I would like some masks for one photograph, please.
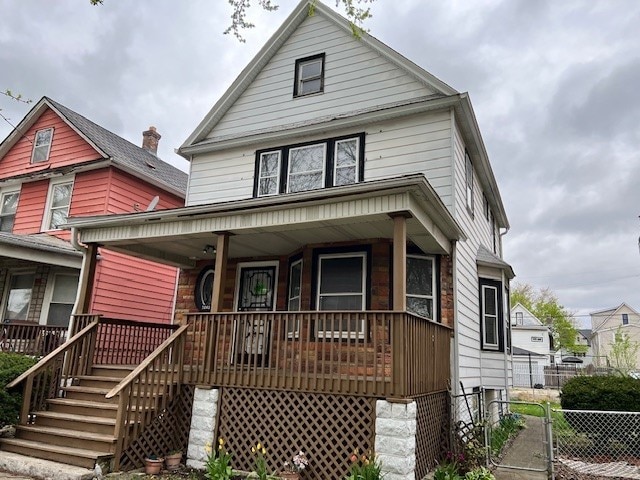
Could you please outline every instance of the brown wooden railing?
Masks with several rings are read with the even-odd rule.
[[[162,412],[177,393],[182,382],[183,368],[183,356],[187,325],[179,328],[123,380],[107,394],[105,398],[112,398],[119,395],[115,435],[116,436],[115,469],[118,469],[123,450],[132,443],[153,420]]]
[[[65,342],[67,335],[67,327],[40,325],[34,322],[23,322],[13,323],[0,323],[0,351],[16,353],[34,356],[44,356],[50,353],[60,345]]]
[[[339,312],[311,311],[307,312],[248,312],[187,315],[188,331],[185,352],[185,382],[220,386],[234,386],[392,397],[405,397],[445,390],[449,376],[449,356],[451,328],[405,312],[381,311],[359,311]]]

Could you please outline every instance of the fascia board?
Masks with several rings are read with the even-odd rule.
[[[82,264],[82,256],[71,253],[66,254],[59,251],[51,250],[40,250],[40,249],[3,244],[2,248],[4,257],[37,263],[80,269]]]

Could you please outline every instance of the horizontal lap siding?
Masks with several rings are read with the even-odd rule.
[[[41,227],[49,184],[49,180],[42,180],[42,181],[23,183],[21,187],[18,205],[13,229],[13,233],[18,234],[31,234],[41,232]]]
[[[269,62],[249,87],[229,110],[209,135],[210,138],[311,120],[323,116],[344,113],[354,110],[379,106],[388,103],[429,95],[434,92],[394,65],[385,60],[349,32],[343,31],[320,15],[316,15],[306,19]],[[321,53],[325,53],[325,74],[324,93],[293,99],[295,60]]]
[[[0,178],[6,178],[16,175],[50,169],[84,162],[101,158],[101,155],[59,117],[53,110],[47,109],[36,122],[0,161]],[[51,127],[54,128],[51,148],[48,161],[31,164],[31,158],[36,131]]]
[[[108,188],[109,176],[109,169],[106,168],[82,173],[75,175],[72,200],[69,213],[71,217],[106,214],[106,200]]]
[[[129,213],[138,210],[144,211],[156,195],[160,198],[155,210],[180,207],[184,205],[183,200],[129,174],[116,169],[111,169],[109,176],[109,186],[107,210],[105,213],[111,214],[122,213]]]
[[[92,312],[101,313],[109,317],[170,323],[173,303],[177,269],[113,252],[101,249],[97,269],[91,308]]]

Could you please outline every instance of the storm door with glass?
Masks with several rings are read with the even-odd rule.
[[[263,265],[239,266],[236,308],[238,312],[252,312],[273,311],[275,307],[276,265]],[[271,324],[262,315],[245,315],[235,323],[235,358],[237,362],[248,364],[267,366],[271,331]]]

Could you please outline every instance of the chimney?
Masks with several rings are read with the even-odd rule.
[[[156,132],[156,127],[150,125],[149,130],[142,132],[143,137],[142,148],[153,154],[157,156],[157,151],[158,143],[161,137],[162,136]]]

